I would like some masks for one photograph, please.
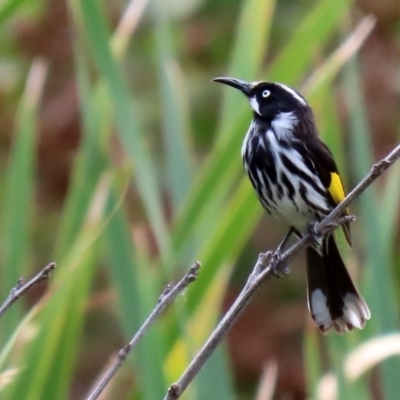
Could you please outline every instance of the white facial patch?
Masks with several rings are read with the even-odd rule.
[[[256,111],[256,113],[261,116],[259,108],[259,104],[257,100],[256,96],[254,96],[250,99],[250,103],[251,107],[255,113]]]
[[[277,83],[276,85],[280,86],[281,88],[285,90],[289,93],[303,105],[306,106],[307,104],[307,103],[303,97],[302,97],[295,91],[289,87],[283,84]]]
[[[278,138],[278,139],[282,139],[289,138],[293,135],[293,131],[298,121],[298,120],[294,112],[281,112],[272,120],[271,124]]]
[[[251,88],[253,88],[257,86],[257,85],[261,83],[261,81],[256,81],[249,83],[249,84]]]

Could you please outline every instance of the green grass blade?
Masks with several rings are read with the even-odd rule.
[[[221,344],[216,350],[207,362],[207,363],[200,372],[196,380],[197,392],[197,400],[216,398],[214,399],[234,399],[236,394],[234,388],[231,375],[230,366],[227,355],[227,345]],[[209,382],[213,382],[212,386]]]
[[[243,178],[240,182],[238,189],[235,194],[232,195],[231,200],[220,215],[218,226],[212,231],[199,250],[199,258],[203,264],[201,274],[198,279],[195,286],[191,287],[192,295],[189,301],[189,306],[192,304],[191,299],[197,299],[201,298],[201,293],[205,291],[213,278],[217,272],[217,267],[236,258],[246,242],[256,223],[263,211],[257,200],[249,183],[247,178]]]
[[[159,246],[163,254],[167,254],[169,238],[162,209],[161,197],[157,181],[154,163],[141,134],[140,128],[136,118],[127,87],[120,70],[113,57],[108,43],[110,38],[101,8],[99,3],[93,0],[71,2],[77,5],[75,18],[78,22],[82,16],[83,22],[81,28],[87,37],[90,45],[90,49],[93,55],[102,78],[107,85],[109,92],[114,104],[114,109],[119,136],[130,161],[135,168],[138,189]]]
[[[96,91],[91,90],[87,68],[82,57],[82,50],[76,49],[77,73],[79,84],[82,121],[82,130],[83,136],[77,159],[73,167],[71,183],[63,211],[58,236],[56,255],[56,259],[60,259],[71,247],[77,235],[83,224],[91,198],[97,185],[100,176],[105,166],[104,154],[105,152],[102,138],[106,136],[110,129],[110,123],[111,117],[108,105],[107,91],[104,85],[99,85]]]
[[[171,196],[173,208],[178,207],[186,196],[188,190],[192,179],[193,170],[192,161],[194,159],[189,138],[190,137],[188,100],[186,90],[177,61],[174,56],[171,42],[168,16],[168,12],[165,12],[164,0],[159,0],[153,3],[154,17],[154,27],[156,43],[157,57],[157,63],[159,75],[159,82],[161,90],[162,122],[162,129],[166,161],[166,188]]]
[[[47,67],[44,62],[39,60],[33,63],[27,82],[25,92],[19,107],[16,118],[16,129],[11,151],[4,192],[1,227],[2,247],[4,255],[2,262],[2,277],[0,287],[1,298],[5,299],[9,292],[16,284],[18,279],[28,271],[28,260],[29,246],[28,241],[31,222],[33,195],[33,187],[37,129],[36,125],[37,111],[39,104]],[[2,334],[8,337],[15,328],[21,316],[19,312],[21,305],[17,303],[7,313],[2,322]]]
[[[134,253],[130,232],[125,213],[120,207],[114,214],[106,230],[106,238],[110,264],[109,274],[116,294],[116,308],[119,314],[126,340],[130,340],[149,314],[162,290],[157,278],[156,270],[150,266],[148,261]],[[165,357],[165,352],[163,348],[163,339],[157,323],[153,326],[135,350],[133,355],[136,373],[139,377],[137,386],[142,394],[142,398],[150,399],[162,398],[168,384],[165,382],[162,368]],[[119,206],[115,190],[111,192],[107,208],[109,212]]]
[[[351,4],[351,0],[326,0],[318,2],[307,16],[297,30],[293,34],[289,43],[273,63],[265,75],[266,79],[276,81],[281,81],[288,85],[297,84],[309,67],[311,57],[326,44],[332,34],[337,28],[338,24],[342,21],[343,17]]]

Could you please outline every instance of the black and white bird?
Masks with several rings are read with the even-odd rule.
[[[345,194],[341,178],[331,152],[321,139],[316,128],[312,109],[303,96],[295,90],[283,84],[270,82],[246,82],[235,78],[221,77],[213,80],[240,90],[248,98],[253,114],[253,119],[243,142],[241,152],[245,169],[261,203],[268,213],[283,220],[298,237],[309,231],[310,223],[321,220],[344,199]],[[315,243],[307,249],[308,306],[312,317],[322,333],[327,333],[333,328],[340,333],[357,328],[362,329],[371,315],[366,303],[354,285],[341,257],[336,242],[334,234],[329,234],[319,243]],[[350,226],[346,223],[343,228],[347,242],[351,246]]]

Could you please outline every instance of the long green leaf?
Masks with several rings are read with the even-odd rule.
[[[92,91],[89,82],[88,69],[83,60],[82,49],[75,48],[78,81],[79,83],[81,112],[82,118],[82,128],[83,137],[77,158],[73,168],[72,177],[68,195],[63,211],[58,237],[56,259],[60,259],[71,247],[84,222],[91,198],[98,183],[99,178],[105,166],[105,147],[102,140],[111,129],[110,124],[111,115],[108,109],[107,93],[103,84],[98,86],[96,91]]]
[[[25,92],[19,107],[16,118],[16,128],[11,151],[4,194],[4,199],[1,222],[1,238],[4,257],[2,261],[2,277],[0,285],[1,298],[5,299],[9,292],[16,284],[18,279],[27,272],[29,247],[28,241],[31,224],[33,193],[34,168],[35,163],[37,110],[39,105],[41,92],[46,72],[46,67],[43,61],[36,61],[32,66],[27,82]],[[9,336],[16,327],[21,316],[20,311],[21,304],[16,304],[5,316],[2,322],[2,335]]]
[[[156,173],[152,159],[140,130],[123,76],[110,51],[109,42],[110,37],[107,31],[107,27],[99,3],[93,0],[72,1],[76,6],[76,22],[82,17],[85,22],[81,26],[82,31],[87,35],[91,50],[102,78],[106,83],[114,104],[114,108],[119,136],[130,161],[135,168],[138,189],[141,195],[144,206],[147,211],[149,220],[152,226],[162,254],[167,254],[169,238],[164,218],[160,192],[157,182]]]
[[[351,0],[324,0],[316,3],[315,7],[311,10],[297,30],[293,34],[290,41],[271,66],[267,71],[266,77],[270,80],[283,82],[290,85],[297,84],[309,67],[311,58],[317,50],[321,50],[333,32],[337,29],[338,23],[342,22],[344,14],[349,8],[352,2]]]
[[[107,246],[110,260],[109,274],[117,295],[116,303],[126,340],[130,340],[153,308],[160,291],[157,279],[155,275],[156,271],[149,267],[149,261],[141,258],[134,251],[126,216],[121,208],[114,215],[109,224],[106,231]],[[163,348],[163,340],[159,328],[156,326],[151,329],[135,351],[134,355],[136,370],[139,377],[138,386],[144,398],[152,399],[161,398],[167,386],[162,369],[165,352]],[[110,195],[107,208],[109,212],[118,206],[118,199],[114,189]]]
[[[193,157],[191,146],[189,139],[190,130],[188,121],[189,117],[188,101],[186,90],[176,58],[174,57],[170,34],[170,26],[168,18],[168,14],[165,10],[165,5],[163,0],[154,1],[153,7],[154,11],[154,27],[158,60],[159,83],[161,88],[162,124],[166,162],[166,188],[170,194],[174,208],[178,207],[184,199],[192,181],[193,167],[192,163]]]

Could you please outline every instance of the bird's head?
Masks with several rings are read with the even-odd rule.
[[[282,113],[293,113],[297,116],[306,110],[311,110],[305,99],[295,90],[285,85],[278,83],[259,81],[261,82],[247,82],[239,79],[227,77],[220,77],[213,79],[213,81],[225,84],[240,90],[249,100],[251,107],[255,114],[265,119],[272,120]]]

